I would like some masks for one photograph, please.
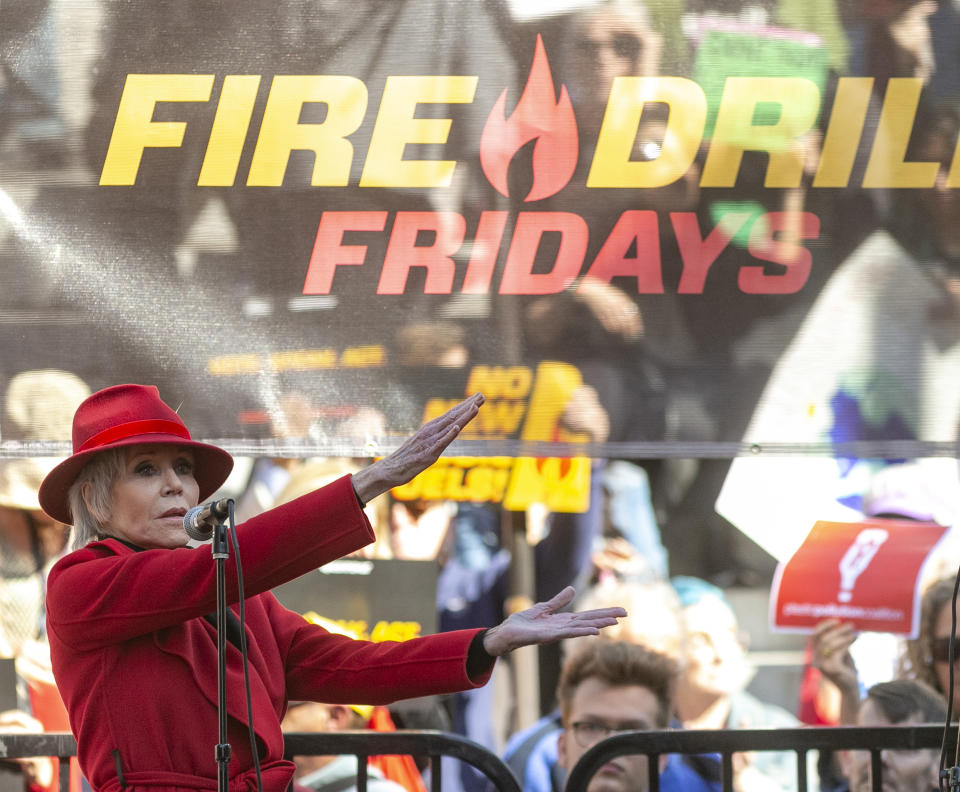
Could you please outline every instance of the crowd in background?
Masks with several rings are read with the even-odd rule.
[[[388,708],[294,702],[285,723],[290,731],[336,731],[346,729],[434,728],[463,734],[504,758],[527,792],[563,792],[565,774],[585,749],[612,731],[635,728],[730,729],[840,724],[880,725],[933,723],[945,713],[954,579],[944,575],[957,564],[955,544],[945,541],[927,566],[918,638],[871,645],[869,662],[858,668],[855,642],[866,638],[838,620],[821,621],[808,641],[804,683],[794,699],[767,700],[749,691],[757,669],[749,657],[749,641],[727,591],[699,577],[670,574],[669,558],[661,546],[652,555],[603,508],[601,515],[542,513],[533,543],[536,592],[574,584],[578,587],[577,610],[619,605],[630,615],[597,638],[570,639],[556,652],[541,650],[542,717],[533,724],[518,724],[514,688],[524,681],[504,667],[489,686],[439,699],[398,703]],[[43,596],[46,570],[69,549],[70,527],[53,521],[39,509],[35,492],[53,459],[9,459],[0,464],[0,516],[2,656],[14,662],[17,681],[0,723],[7,730],[34,731],[66,727],[51,676],[45,640]],[[365,507],[378,539],[356,557],[435,562],[437,571],[436,605],[440,630],[490,625],[514,608],[509,576],[512,554],[503,541],[500,509],[491,505],[448,501],[402,501],[388,495]],[[359,469],[366,459],[263,458],[241,465],[240,487],[228,484],[221,493],[236,498],[238,519],[255,515]],[[568,715],[578,700],[567,676],[614,687],[634,684],[608,670],[607,662],[640,673],[639,688],[664,691],[669,709],[663,724],[651,715],[589,729]],[[68,433],[70,409],[90,392],[83,382],[66,371],[37,369],[14,378],[6,395],[8,417],[21,419],[25,434],[40,416],[46,436]],[[762,751],[735,755],[734,776],[737,792],[796,789],[796,754]],[[869,789],[868,763],[858,753],[808,754],[810,788],[826,790]],[[666,756],[661,788],[719,790],[719,756]],[[877,487],[865,518],[932,521],[932,505],[922,489],[890,491]],[[350,756],[299,759],[299,784],[317,790],[351,777],[356,765]],[[409,757],[374,766],[370,782],[383,791],[428,789],[420,768]],[[936,752],[884,752],[884,774],[909,778],[936,778]],[[443,789],[485,790],[486,778],[466,763],[443,761]],[[15,768],[33,790],[48,789],[56,777],[50,760],[22,760]],[[596,642],[643,648],[639,656],[604,658]],[[296,400],[291,400],[285,419],[276,421],[276,431],[295,431]],[[311,613],[331,630],[344,631],[342,624]],[[600,504],[608,498],[596,476],[594,498]],[[889,475],[879,481],[889,489]]]

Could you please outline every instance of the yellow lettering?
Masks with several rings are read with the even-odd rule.
[[[589,505],[590,475],[590,460],[584,457],[535,459],[528,457],[520,457],[516,461],[503,501],[504,507],[510,510],[524,510],[532,503],[544,503],[551,511],[564,512],[585,512]]]
[[[247,186],[281,186],[291,152],[295,150],[313,151],[314,163],[311,186],[345,186],[348,182],[353,155],[353,146],[346,138],[358,128],[363,119],[367,104],[367,88],[361,80],[348,76],[311,75],[307,76],[279,75],[274,77],[264,112],[264,116],[247,180]],[[322,123],[300,124],[300,116],[303,105],[310,102],[327,104],[327,115]]]
[[[222,356],[210,359],[207,365],[207,369],[210,374],[216,376],[226,376],[244,373],[258,373],[261,369],[260,357],[255,354],[237,354]]]
[[[427,500],[440,500],[444,498],[444,486],[446,478],[446,466],[433,465],[420,474],[421,482],[421,497]]]
[[[863,188],[928,188],[934,185],[939,168],[938,163],[926,162],[904,162],[924,81],[918,78],[893,78],[889,80],[871,153],[863,180]]]
[[[396,500],[407,501],[430,497],[461,501],[480,502],[500,502],[504,496],[514,462],[513,458],[505,457],[480,458],[476,457],[443,458],[407,484],[392,489],[391,494]]]
[[[520,401],[488,400],[475,421],[464,428],[464,434],[467,435],[480,433],[485,434],[512,434],[516,432],[526,411],[526,404]]]
[[[331,349],[318,349],[316,350],[292,350],[275,352],[270,354],[269,359],[270,368],[275,371],[300,370],[312,370],[333,368],[336,364],[336,353]]]
[[[178,148],[182,143],[186,127],[184,122],[152,122],[155,105],[160,102],[205,102],[209,100],[215,75],[163,74],[128,74],[118,108],[115,123],[99,180],[100,185],[134,185],[145,148]]]
[[[558,421],[573,392],[583,384],[580,371],[570,364],[558,362],[544,362],[539,364],[533,391],[530,398],[529,409],[521,437],[525,440],[555,440],[557,434],[564,434],[561,439],[573,442],[585,441],[589,438],[585,434],[563,433],[558,431]]]
[[[816,187],[843,187],[848,184],[861,138],[874,78],[839,78],[833,108],[823,141],[817,170],[812,185]]]
[[[236,174],[250,122],[261,78],[257,75],[228,75],[225,79],[197,184],[201,186],[233,186]]]
[[[522,366],[514,366],[507,369],[504,379],[503,388],[503,397],[507,399],[521,399],[526,397],[530,390],[532,382],[532,372],[528,367]]]
[[[420,623],[412,621],[401,621],[399,622],[394,622],[395,632],[397,636],[397,640],[402,641],[417,637],[421,634],[422,628]]]
[[[420,478],[423,474],[423,472],[406,484],[395,487],[390,490],[391,495],[397,500],[404,501],[412,501],[420,498],[421,482]]]
[[[529,392],[532,380],[532,372],[528,367],[518,366],[510,367],[478,365],[472,368],[465,391],[469,394],[482,391],[488,400],[501,398],[516,399],[524,398]]]
[[[735,185],[744,150],[767,151],[770,156],[764,185],[769,188],[785,188],[798,186],[801,180],[804,161],[803,151],[790,146],[791,142],[814,127],[819,109],[820,93],[815,83],[804,78],[782,77],[758,78],[732,77],[727,79],[717,117],[715,129],[701,179],[702,187],[731,187]],[[780,116],[776,124],[754,125],[755,109],[762,104],[777,104],[780,109]]]
[[[363,620],[336,620],[336,623],[342,627],[346,632],[345,634],[353,635],[362,640],[369,640],[368,625],[367,621]]]
[[[498,502],[502,497],[508,475],[505,471],[495,469],[487,466],[481,466],[469,470],[466,475],[466,488],[470,495],[469,501],[477,502]]]
[[[460,501],[470,500],[467,492],[463,489],[464,470],[455,466],[445,466],[444,493],[444,497],[448,499]]]
[[[360,182],[360,187],[410,187],[425,188],[450,186],[456,162],[452,160],[403,160],[404,148],[409,144],[428,144],[441,145],[446,143],[452,121],[448,118],[415,118],[417,104],[472,103],[478,80],[477,76],[389,76],[386,82]]]
[[[388,622],[381,619],[375,626],[370,638],[373,642],[390,641],[404,641],[418,636],[421,630],[421,625],[416,622],[410,622],[400,621]]]
[[[951,188],[955,188],[960,187],[960,139],[958,139],[952,159],[951,166],[948,173],[946,187]]]
[[[607,104],[586,186],[593,188],[648,188],[664,186],[678,180],[692,165],[702,139],[707,111],[705,94],[696,82],[681,77],[616,77]],[[664,139],[661,143],[659,156],[647,161],[640,161],[632,156],[643,107],[648,102],[666,103],[670,108]]]
[[[367,346],[351,347],[344,350],[341,359],[341,364],[345,367],[375,367],[385,365],[386,353],[384,347],[380,345],[369,345]]]
[[[455,399],[451,400],[447,399],[434,398],[428,400],[424,408],[422,423],[426,423],[435,418],[438,417],[460,402]]]

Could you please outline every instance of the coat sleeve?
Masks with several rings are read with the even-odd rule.
[[[330,633],[284,607],[270,595],[269,617],[285,659],[286,692],[288,700],[315,700],[333,704],[386,704],[401,699],[459,691],[482,686],[489,680],[493,665],[479,676],[472,678],[467,675],[466,660],[471,641],[481,630],[477,629],[453,631],[401,641],[368,642]]]
[[[49,574],[47,600],[48,626],[64,642],[82,651],[131,639],[216,610],[216,568],[209,547],[147,550],[138,553],[109,542],[88,546],[62,559]],[[354,551],[373,540],[373,532],[355,496],[349,476],[267,512],[236,527],[246,595],[251,597]],[[236,560],[232,547],[225,571],[228,604],[238,601]]]

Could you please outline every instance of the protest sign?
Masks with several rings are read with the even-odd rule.
[[[933,523],[878,519],[853,523],[817,522],[801,546],[787,561],[778,566],[771,592],[771,621],[774,630],[802,632],[810,631],[820,621],[830,618],[838,619],[861,631],[886,632],[915,637],[918,629],[921,571],[930,554],[948,531],[946,527]]]

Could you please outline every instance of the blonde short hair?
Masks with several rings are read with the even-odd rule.
[[[113,485],[119,478],[123,470],[126,448],[108,449],[97,454],[83,467],[68,491],[68,502],[73,520],[73,549],[78,549],[97,539],[109,518]]]

